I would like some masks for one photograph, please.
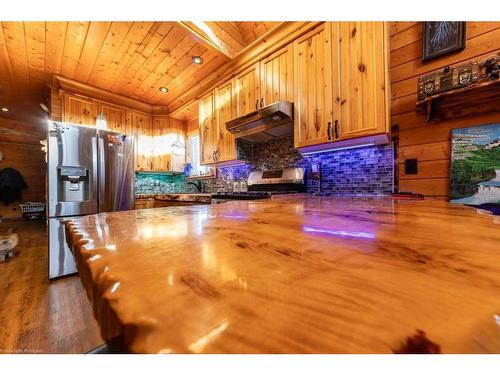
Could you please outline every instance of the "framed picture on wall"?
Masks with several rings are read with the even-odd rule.
[[[494,212],[500,213],[500,124],[490,124],[476,127],[452,129],[450,185],[450,202],[478,206],[488,209],[495,208]]]
[[[422,38],[423,42],[422,61],[424,62],[465,48],[465,22],[451,21],[438,21],[434,22],[423,22],[422,29]]]

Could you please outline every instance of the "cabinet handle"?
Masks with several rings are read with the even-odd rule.
[[[260,107],[261,109],[264,105],[264,100],[262,97],[260,103]]]
[[[258,110],[259,99],[258,101],[258,99],[256,100],[255,109]]]
[[[334,123],[334,134],[336,139],[340,138],[339,137],[338,132],[338,120],[335,120]]]
[[[330,142],[331,139],[331,122],[328,122],[327,133],[327,137]]]

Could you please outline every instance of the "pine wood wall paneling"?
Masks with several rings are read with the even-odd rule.
[[[4,160],[0,162],[0,169],[8,167],[14,168],[20,172],[29,188],[22,191],[22,201],[45,201],[45,179],[46,165],[44,159],[44,154],[41,150],[41,145],[0,142],[0,150],[4,156]],[[17,218],[22,216],[18,205],[23,202],[14,202],[6,206],[0,201],[0,214],[5,218]]]
[[[454,65],[466,62],[472,59],[483,60],[489,56],[500,51],[500,22],[467,22],[467,34],[466,48],[462,51],[425,63],[421,63],[421,44],[422,26],[420,22],[392,22],[390,26],[391,40],[391,58],[392,108],[392,124],[399,124],[399,133],[400,141],[398,153],[400,187],[400,191],[412,191],[432,196],[447,197],[449,186],[449,177],[451,129],[500,122],[500,115],[496,114],[451,120],[437,124],[426,124],[423,113],[415,112],[417,78],[421,75],[441,68],[447,65]],[[404,162],[405,158],[417,158],[419,162],[417,175],[404,175]]]

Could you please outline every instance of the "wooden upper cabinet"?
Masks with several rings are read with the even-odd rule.
[[[130,116],[134,133],[136,139],[135,144],[136,160],[135,158],[136,166],[136,170],[145,171],[149,171],[153,169],[153,146],[152,117],[148,115],[133,111],[132,111]]]
[[[236,110],[237,112],[235,117],[243,116],[256,110],[261,107],[262,107],[263,99],[260,92],[260,62],[256,63],[235,76],[235,84]]]
[[[63,96],[63,122],[86,125],[95,125],[96,121],[97,113],[97,106],[95,100],[78,95],[68,93],[64,91]]]
[[[291,44],[286,47],[274,53],[260,62],[261,97],[263,98],[263,106],[268,105],[280,100],[284,100],[293,102],[293,46]]]
[[[218,143],[218,129],[215,117],[214,104],[214,94],[213,91],[199,99],[199,115],[200,137],[200,146],[201,150],[200,155],[202,165],[215,163],[215,159],[214,154],[217,149]]]
[[[236,101],[234,97],[234,81],[232,80],[221,85],[215,89],[215,104],[216,122],[218,129],[218,146],[216,150],[216,161],[220,162],[234,160],[236,159],[236,143],[234,135],[226,130],[226,123],[236,117]]]
[[[339,53],[340,91],[335,100],[339,103],[341,112],[339,127],[340,139],[345,139],[388,132],[388,102],[389,104],[387,85],[387,25],[383,22],[338,22]]]
[[[122,133],[126,133],[126,124],[125,126],[126,113],[125,109],[114,105],[101,102],[97,102],[97,114],[103,113],[107,122],[108,128],[109,130]]]
[[[337,114],[333,113],[332,100],[336,86],[332,73],[332,42],[331,23],[327,22],[312,30],[294,41],[293,45],[294,93],[294,139],[295,147],[301,147],[314,145],[332,141],[334,136],[333,127],[334,118]]]
[[[169,121],[170,119],[167,117],[158,117],[153,119],[153,128],[152,133],[153,137],[152,141],[153,143],[152,147],[153,155],[153,165],[152,169],[155,171],[170,171],[171,156],[170,145],[173,141],[169,136],[171,127]]]

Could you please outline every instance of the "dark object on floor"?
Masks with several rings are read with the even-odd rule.
[[[6,261],[7,257],[13,257],[14,255],[16,245],[17,247],[18,241],[18,235],[14,232],[13,228],[9,229],[9,234],[5,236],[0,235],[0,263]]]
[[[424,331],[420,330],[416,330],[417,333],[412,336],[407,337],[405,343],[399,348],[392,350],[396,354],[440,354],[441,350],[439,345],[429,340],[426,335]]]
[[[5,168],[0,171],[0,200],[6,205],[13,202],[17,201],[21,201],[21,192],[28,187],[21,173],[16,170],[12,168]]]
[[[477,209],[480,209],[489,211],[494,215],[500,215],[500,204],[488,203],[484,203],[486,204],[474,205],[466,205]]]

